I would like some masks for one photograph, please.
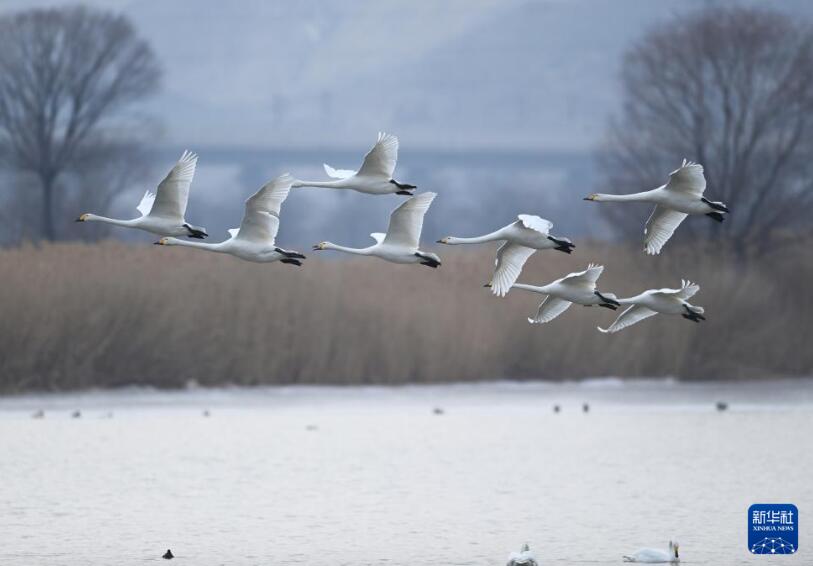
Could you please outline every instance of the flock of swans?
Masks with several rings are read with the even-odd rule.
[[[292,188],[313,187],[352,190],[371,195],[397,194],[410,197],[391,213],[387,233],[371,233],[376,244],[363,248],[352,248],[325,241],[314,246],[313,250],[331,250],[358,255],[376,257],[393,263],[422,265],[437,269],[442,263],[438,254],[420,249],[420,239],[424,217],[437,194],[430,192],[415,194],[416,186],[396,181],[393,176],[397,161],[398,139],[393,135],[380,133],[377,142],[367,154],[359,170],[341,170],[323,165],[331,181],[301,181],[286,173],[268,182],[246,201],[241,226],[228,230],[230,238],[216,244],[197,241],[209,237],[205,229],[187,222],[185,216],[190,188],[196,170],[197,156],[186,150],[154,193],[147,191],[137,207],[142,216],[128,221],[85,213],[76,220],[82,222],[94,221],[143,230],[161,236],[157,244],[183,246],[232,255],[244,260],[263,263],[276,262],[300,266],[305,254],[279,247],[276,243],[282,205]],[[487,234],[476,237],[446,237],[438,240],[438,244],[455,245],[500,242],[493,277],[487,285],[496,296],[503,297],[513,288],[547,295],[529,322],[538,324],[551,322],[573,304],[604,307],[615,311],[622,305],[629,305],[607,329],[598,327],[601,332],[614,333],[656,314],[679,315],[695,323],[704,320],[704,309],[687,301],[699,291],[699,285],[684,280],[680,288],[650,289],[630,298],[620,298],[609,292],[602,293],[595,287],[604,267],[591,264],[583,271],[571,273],[546,285],[538,286],[516,283],[525,263],[537,250],[554,250],[569,254],[576,248],[570,239],[552,234],[553,223],[536,215],[520,214],[515,222]],[[702,165],[684,160],[682,166],[671,173],[667,183],[653,190],[625,195],[592,193],[585,200],[597,202],[641,202],[654,204],[655,208],[645,226],[644,250],[649,254],[658,254],[683,220],[690,215],[705,215],[721,223],[729,210],[725,204],[708,200],[703,195],[706,185]]]
[[[669,563],[676,564],[680,562],[679,553],[679,544],[670,540],[668,545],[668,549],[642,548],[631,554],[622,556],[624,562],[649,563]],[[538,566],[538,561],[535,555],[530,549],[528,544],[524,544],[519,552],[511,552],[508,559],[507,566]]]

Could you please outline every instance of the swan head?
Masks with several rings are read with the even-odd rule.
[[[170,243],[171,238],[165,237],[163,237],[153,244],[156,245],[163,245],[161,246],[171,245],[171,241]]]
[[[91,215],[87,213],[83,214],[82,214],[74,221],[79,222],[84,222],[88,221]]]
[[[451,236],[447,236],[436,241],[436,243],[441,244],[445,244],[450,245],[455,244],[457,239],[456,238]]]
[[[315,251],[325,250],[330,244],[330,242],[328,242],[324,241],[317,244],[312,247],[312,250]]]
[[[588,201],[596,201],[600,200],[600,195],[597,193],[592,193],[583,199],[583,200]]]

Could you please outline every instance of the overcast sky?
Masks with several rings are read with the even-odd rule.
[[[590,149],[604,130],[607,116],[618,106],[617,70],[622,53],[650,25],[709,3],[702,0],[677,1],[627,0],[458,0],[436,1],[394,0],[301,0],[296,2],[195,0],[95,0],[89,3],[125,12],[153,46],[166,71],[163,90],[149,105],[165,126],[164,142],[171,145],[217,145],[275,147],[366,146],[378,130],[396,131],[403,140],[416,146],[461,149],[476,147]],[[796,1],[776,2],[792,12],[812,12],[813,2]],[[56,2],[3,0],[0,11]]]

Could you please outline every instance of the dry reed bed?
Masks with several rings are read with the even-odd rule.
[[[708,322],[696,325],[677,317],[658,316],[613,336],[600,334],[594,327],[608,325],[616,314],[604,309],[574,306],[551,324],[530,327],[525,318],[534,312],[540,296],[519,291],[499,300],[481,286],[490,277],[494,249],[440,248],[445,263],[438,271],[418,266],[400,266],[369,259],[339,259],[312,252],[304,267],[250,264],[233,258],[189,250],[109,243],[91,245],[61,244],[0,250],[2,285],[0,331],[0,391],[51,390],[143,384],[180,388],[192,379],[202,384],[339,383],[392,383],[513,378],[561,379],[594,376],[679,376],[685,378],[731,378],[810,374],[813,358],[806,333],[813,319],[809,282],[813,280],[813,259],[801,244],[757,261],[737,262],[715,249],[670,247],[662,257],[647,257],[637,247],[582,243],[572,257],[553,252],[537,253],[529,262],[520,280],[539,284],[584,267],[589,260],[607,265],[599,287],[625,297],[651,287],[676,286],[682,277],[698,281],[703,288],[692,302],[707,307]]]

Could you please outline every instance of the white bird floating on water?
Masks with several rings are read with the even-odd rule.
[[[197,155],[185,150],[180,159],[156,189],[156,193],[147,191],[137,207],[142,216],[138,218],[129,220],[114,219],[87,213],[83,214],[77,218],[76,222],[102,222],[119,226],[140,229],[161,236],[186,236],[190,238],[202,239],[208,236],[204,228],[191,225],[184,218],[188,202],[190,186],[196,171]]]
[[[534,553],[530,551],[528,544],[524,544],[520,552],[511,552],[506,566],[537,566],[538,564]]]
[[[614,294],[610,293],[603,294],[596,289],[596,282],[604,270],[603,266],[589,264],[586,270],[570,274],[551,283],[543,286],[538,286],[516,283],[510,287],[548,295],[539,305],[536,315],[532,318],[528,318],[529,323],[538,324],[550,322],[568,309],[574,303],[586,306],[598,305],[609,309],[616,310],[620,304]]]
[[[624,299],[618,299],[619,303],[632,305],[627,309],[606,329],[598,328],[601,332],[614,333],[659,313],[675,315],[680,314],[685,318],[694,322],[698,322],[706,319],[703,315],[704,311],[702,307],[692,305],[687,301],[698,292],[700,288],[698,284],[683,279],[681,289],[672,289],[668,288],[648,290],[636,296]]]
[[[494,295],[505,296],[517,279],[526,261],[536,250],[553,249],[570,254],[575,246],[568,238],[552,236],[550,232],[553,226],[552,222],[534,215],[520,214],[517,221],[491,233],[478,237],[466,238],[449,236],[441,239],[438,243],[450,245],[473,244],[495,241],[504,242],[497,251],[496,268],[490,284]]]
[[[679,543],[670,541],[668,550],[662,549],[643,548],[630,555],[624,555],[622,559],[626,562],[651,563],[677,563],[680,561],[679,556]]]
[[[690,214],[701,214],[706,215],[719,222],[723,222],[725,213],[730,211],[724,203],[711,201],[702,196],[707,186],[702,165],[684,160],[682,166],[671,173],[669,181],[664,185],[653,190],[625,195],[594,193],[583,199],[600,202],[639,202],[652,203],[656,205],[645,226],[645,252],[651,255],[659,254],[662,248],[671,237],[682,221]]]
[[[323,165],[327,174],[335,180],[329,181],[310,181],[294,180],[293,187],[318,187],[356,190],[363,193],[379,195],[392,193],[413,196],[416,185],[400,183],[393,178],[394,171],[396,166],[399,144],[397,136],[384,133],[379,133],[377,142],[367,154],[359,171],[335,169],[326,164]]]
[[[279,226],[281,205],[289,194],[293,179],[291,175],[285,174],[268,182],[252,196],[246,200],[244,216],[240,227],[228,230],[232,238],[216,244],[186,241],[168,237],[155,242],[160,245],[177,245],[197,248],[213,252],[229,254],[250,262],[267,263],[277,261],[288,264],[301,265],[300,260],[306,257],[301,253],[285,250],[275,245],[275,240]]]
[[[440,257],[433,253],[419,250],[419,243],[424,217],[436,194],[431,192],[425,192],[412,197],[404,202],[391,213],[387,233],[372,233],[371,236],[377,241],[375,245],[365,248],[351,248],[338,245],[328,242],[322,242],[314,246],[313,250],[334,250],[358,255],[371,256],[377,257],[391,262],[404,264],[417,263],[435,268],[441,265]]]
[[[405,201],[390,214],[390,224],[386,234],[375,232],[370,234],[377,243],[367,248],[349,248],[329,242],[322,242],[313,246],[314,251],[321,250],[334,250],[359,255],[367,255],[380,258],[395,263],[417,263],[435,268],[440,265],[440,257],[430,252],[424,252],[419,249],[424,216],[435,197],[435,193],[421,193]]]

